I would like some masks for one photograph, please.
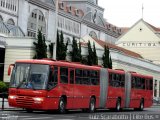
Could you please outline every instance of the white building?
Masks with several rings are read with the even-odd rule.
[[[119,37],[117,42],[115,43],[119,46],[124,48],[138,53],[144,57],[144,58],[154,62],[160,64],[160,29],[155,27],[150,24],[146,22],[142,19],[141,19],[133,25],[127,32],[123,34]]]
[[[146,22],[142,19],[141,19],[135,23],[127,32],[121,35],[116,43],[119,47],[123,47],[124,48],[135,52],[138,53],[151,64],[153,64],[157,67],[159,67],[160,65],[160,29]],[[158,95],[160,98],[160,81],[158,73],[160,72],[160,70],[157,69],[157,74],[155,77],[154,85],[155,90],[154,92],[156,97]],[[151,66],[150,66],[152,70],[155,67]],[[145,67],[146,67],[146,64],[141,64]]]

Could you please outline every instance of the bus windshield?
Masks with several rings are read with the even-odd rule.
[[[49,65],[35,64],[30,64],[18,63],[14,66],[16,67],[13,69],[11,78],[10,87],[18,88],[29,89],[46,89],[47,84],[48,80],[49,70]]]

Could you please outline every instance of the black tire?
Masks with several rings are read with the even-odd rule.
[[[83,107],[82,112],[87,112],[87,110],[88,109],[84,108]]]
[[[96,102],[95,98],[92,97],[90,100],[89,107],[89,113],[94,113],[95,112],[95,108]]]
[[[138,109],[139,111],[143,111],[144,107],[144,102],[145,101],[141,100],[140,105]]]
[[[64,98],[62,96],[59,101],[59,104],[58,109],[59,113],[64,114],[62,113],[66,113],[66,102]]]
[[[115,111],[119,112],[121,109],[121,103],[120,99],[117,99]]]
[[[26,109],[27,113],[32,113],[34,111],[31,109]]]

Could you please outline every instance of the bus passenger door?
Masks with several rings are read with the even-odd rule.
[[[73,108],[74,102],[74,84],[75,74],[75,70],[73,68],[69,68],[69,88],[68,86],[69,90],[68,100],[68,104],[70,105],[70,108]]]

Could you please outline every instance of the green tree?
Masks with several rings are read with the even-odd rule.
[[[95,43],[93,43],[93,63],[94,65],[98,65],[98,59],[95,46]]]
[[[57,51],[56,52],[57,52],[56,58],[57,57],[57,60],[65,60],[67,55],[67,47],[68,47],[68,41],[66,42],[66,44],[64,44],[64,37],[63,37],[63,32],[61,31],[60,38],[59,35],[57,35],[58,37],[57,37]],[[58,33],[57,34],[58,34]]]
[[[109,57],[109,50],[108,46],[105,45],[104,48],[104,53],[102,57],[103,64],[102,62],[102,64],[104,68],[109,68],[109,60],[110,62]]]
[[[79,46],[78,48],[77,41],[76,42],[75,37],[73,37],[72,46],[72,51],[70,51],[71,58],[72,62],[81,62],[81,57],[82,59],[81,54],[81,45],[79,42]]]
[[[51,54],[50,58],[54,57],[53,56],[53,43],[50,43],[49,46],[50,56]]]
[[[112,59],[110,54],[109,61],[109,68],[112,69]]]
[[[57,37],[56,44],[56,57],[58,55],[59,57],[58,53],[59,55],[57,48],[59,48],[59,34],[57,30],[57,35],[56,39]],[[52,59],[53,55],[53,43],[50,43],[49,48],[50,54]]]
[[[37,38],[38,38],[37,42],[33,42],[33,43],[35,47],[35,54],[34,59],[38,59],[47,58],[47,46],[45,42],[45,38],[43,34],[42,36],[42,33],[39,29],[38,32]]]
[[[93,65],[93,52],[91,46],[90,41],[88,41],[88,50],[87,63],[89,65]]]
[[[0,93],[5,92],[8,90],[8,87],[6,83],[2,81],[0,81]]]
[[[82,62],[82,58],[81,49],[81,44],[79,40],[79,56],[80,62]]]

